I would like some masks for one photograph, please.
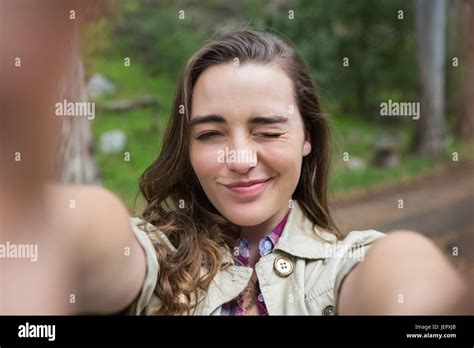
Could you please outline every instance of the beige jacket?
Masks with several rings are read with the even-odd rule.
[[[325,242],[316,236],[309,219],[305,217],[299,205],[295,202],[281,236],[271,253],[260,258],[255,267],[262,294],[269,314],[274,315],[334,315],[337,311],[337,299],[342,281],[355,265],[362,260],[371,243],[386,234],[374,230],[354,231],[348,233],[344,240],[334,243]],[[232,265],[218,273],[211,284],[203,301],[196,307],[195,315],[220,315],[222,305],[239,295],[245,288],[251,277],[253,269],[247,267]],[[137,218],[131,218],[132,228],[146,254],[147,264],[147,271],[141,292],[130,308],[130,313],[136,315],[150,315],[162,305],[154,290],[157,285],[157,275],[159,271],[159,261],[148,234],[138,227],[143,221]],[[175,249],[164,234],[149,225],[153,232],[153,238],[173,249]],[[318,229],[316,232],[326,240],[336,241],[335,235]],[[232,260],[232,255],[228,252],[223,257],[227,260]]]

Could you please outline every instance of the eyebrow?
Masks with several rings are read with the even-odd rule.
[[[190,124],[191,128],[192,128],[200,124],[211,123],[226,123],[226,122],[225,118],[219,115],[213,114],[209,114],[211,115],[199,116],[198,116],[191,118],[191,122]]]
[[[288,118],[280,115],[271,115],[269,116],[255,116],[251,117],[248,121],[249,124],[285,124],[288,122]]]
[[[267,125],[272,124],[280,124],[282,125],[288,123],[288,118],[280,115],[272,115],[268,116],[254,116],[250,117],[247,123],[253,125],[259,125],[263,124]],[[191,125],[190,123],[191,128],[192,128],[200,124],[211,123],[218,123],[220,124],[227,123],[226,119],[223,116],[215,114],[209,114],[211,115],[196,116],[191,119]]]

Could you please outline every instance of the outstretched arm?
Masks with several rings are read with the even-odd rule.
[[[418,233],[407,231],[394,231],[374,243],[362,262],[351,271],[342,284],[339,296],[338,314],[378,314],[403,315],[408,314],[431,315],[465,314],[467,302],[467,287],[461,277],[432,241]]]
[[[16,189],[14,195],[2,195],[0,202],[0,215],[3,219],[0,228],[1,243],[13,247],[21,245],[35,247],[35,253],[22,258],[0,258],[0,272],[2,276],[0,287],[0,314],[112,314],[120,311],[130,304],[140,291],[145,276],[146,266],[144,252],[133,234],[126,208],[116,196],[102,188],[82,186],[51,185],[47,188],[44,196],[31,195],[27,200],[19,199]],[[22,203],[20,210],[18,202]]]
[[[84,204],[84,208],[90,216],[90,220],[84,228],[84,233],[79,235],[78,250],[82,253],[76,257],[81,269],[78,287],[83,298],[78,309],[82,312],[102,314],[114,313],[124,309],[138,295],[145,277],[146,267],[145,255],[131,229],[128,212],[123,203],[113,194],[105,189],[87,187],[75,188],[79,200],[78,204]]]

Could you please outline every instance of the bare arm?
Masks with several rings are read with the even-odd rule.
[[[81,270],[78,285],[78,293],[82,295],[78,302],[80,305],[78,309],[82,312],[95,313],[115,313],[125,308],[139,293],[145,276],[146,264],[144,252],[133,234],[130,224],[128,211],[120,200],[115,195],[104,189],[83,187],[74,189],[68,193],[69,197],[77,195],[76,206],[77,219],[83,214],[90,217],[79,238],[77,260]]]
[[[146,271],[145,255],[134,236],[128,220],[128,212],[118,198],[104,189],[90,187],[58,185],[45,188],[59,145],[55,143],[61,120],[54,115],[54,103],[64,100],[60,85],[74,85],[68,74],[71,62],[70,45],[86,16],[78,15],[79,23],[69,20],[69,9],[74,8],[78,13],[87,13],[88,7],[93,8],[96,1],[0,1],[1,30],[0,71],[0,103],[2,107],[0,118],[0,150],[0,243],[37,247],[38,259],[33,261],[27,258],[0,258],[0,314],[13,314],[114,313],[128,305],[138,293]],[[15,161],[15,153],[21,154],[21,161]],[[13,58],[17,56],[19,65],[15,65]]]
[[[80,186],[52,185],[44,196],[31,195],[28,199],[19,199],[18,195],[8,195],[5,191],[0,200],[0,214],[2,223],[0,227],[0,243],[15,246],[21,245],[32,246],[34,252],[21,258],[15,257],[0,259],[0,314],[111,314],[121,311],[130,304],[140,291],[145,276],[146,266],[144,252],[134,236],[129,220],[127,210],[119,199],[111,193],[102,188]]]
[[[339,297],[338,314],[388,314],[395,315],[412,314],[433,315],[464,314],[467,295],[466,285],[460,276],[446,258],[429,239],[417,233],[406,231],[396,231],[374,243],[363,261],[351,271],[342,284]]]

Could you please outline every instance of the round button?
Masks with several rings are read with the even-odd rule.
[[[279,276],[286,277],[290,275],[293,271],[293,265],[292,261],[288,258],[284,256],[279,256],[275,259],[274,264],[274,268],[276,272]]]
[[[323,311],[323,315],[326,316],[331,316],[335,315],[334,311],[334,307],[333,305],[329,305],[325,307]]]

